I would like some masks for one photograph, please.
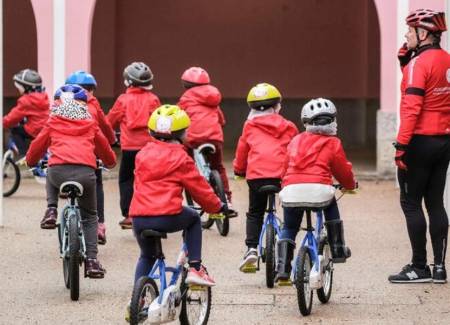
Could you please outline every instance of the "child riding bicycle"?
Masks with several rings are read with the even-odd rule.
[[[184,188],[191,194],[194,200],[200,204],[205,211],[211,213],[226,212],[226,205],[220,201],[204,178],[199,173],[192,159],[185,150],[183,144],[190,121],[188,115],[177,106],[169,105],[163,105],[153,112],[148,123],[149,131],[154,138],[146,144],[136,156],[136,165],[134,193],[130,207],[129,217],[133,218],[132,224],[134,233],[141,250],[135,273],[135,282],[141,277],[148,274],[155,261],[153,240],[139,236],[143,230],[150,229],[162,232],[173,232],[184,231],[190,267],[187,276],[186,283],[210,286],[214,286],[215,282],[209,275],[201,264],[202,233],[200,215],[193,209],[182,205],[183,198],[182,193]]]
[[[95,173],[96,165],[96,155],[101,158],[106,166],[113,167],[116,162],[116,158],[107,140],[98,127],[96,122],[92,117],[87,108],[87,96],[84,89],[75,85],[65,85],[55,92],[55,102],[51,110],[50,118],[38,136],[31,144],[26,156],[28,166],[34,166],[48,149],[50,153],[48,164],[48,173],[46,185],[48,206],[57,207],[60,184],[69,181],[76,181],[84,187],[83,195],[78,199],[80,210],[83,230],[86,242],[86,273],[88,277],[95,278],[103,277],[105,271],[97,259],[97,234],[96,181]],[[48,229],[56,229],[56,216],[51,215],[41,223]]]
[[[136,154],[144,147],[151,138],[147,129],[147,123],[153,111],[160,106],[160,102],[158,98],[151,90],[153,87],[152,83],[154,76],[151,70],[145,63],[139,62],[133,62],[125,68],[123,73],[124,83],[127,88],[125,93],[119,96],[107,116],[111,126],[115,128],[120,125],[120,137],[122,156],[119,173],[120,206],[122,215],[124,219],[118,223],[124,229],[131,229],[131,218],[129,218],[129,210],[130,204],[133,194],[133,190],[135,163]]]
[[[27,141],[35,138],[44,126],[49,116],[49,102],[48,97],[42,85],[42,81],[41,77],[36,71],[29,69],[24,69],[14,75],[13,79],[15,87],[17,88],[21,96],[17,101],[17,105],[3,118],[3,128],[11,128],[11,136],[18,148],[20,157],[24,156],[28,148]]]
[[[218,89],[210,84],[210,78],[206,70],[199,67],[192,67],[183,72],[181,79],[183,87],[185,90],[179,101],[178,106],[186,111],[191,121],[191,125],[187,131],[187,146],[190,148],[196,148],[205,143],[212,143],[215,147],[215,152],[210,154],[208,158],[212,169],[217,170],[221,177],[228,203],[228,207],[230,211],[232,210],[231,203],[232,194],[230,190],[226,170],[223,164],[223,145],[224,139],[223,132],[223,128],[225,124],[225,118],[223,113],[219,106],[221,99],[221,95]],[[233,216],[238,216],[235,211]]]
[[[330,203],[324,210],[327,231],[333,262],[342,263],[351,255],[350,249],[345,246],[343,227],[334,193],[332,175],[346,190],[356,189],[356,184],[352,170],[352,164],[348,162],[340,140],[337,136],[336,107],[330,100],[319,98],[310,101],[303,106],[301,114],[301,119],[307,130],[296,136],[289,144],[282,184],[283,189],[280,193],[280,198],[284,203],[290,201],[294,202],[300,191],[304,190],[303,184],[311,184],[309,191],[317,196],[326,196]],[[284,207],[284,223],[280,238],[277,243],[278,260],[276,281],[289,279],[291,271],[291,263],[295,246],[295,238],[300,228],[303,212],[300,207]]]
[[[287,145],[298,132],[298,127],[278,114],[281,108],[281,95],[277,88],[267,83],[261,83],[251,89],[247,98],[247,102],[251,110],[244,125],[243,132],[239,140],[233,165],[235,175],[245,177],[249,187],[249,210],[247,214],[246,239],[247,250],[239,267],[241,271],[256,264],[258,257],[257,248],[262,227],[264,214],[267,206],[268,194],[259,192],[259,188],[266,185],[273,185],[280,187],[282,172],[287,150]]]

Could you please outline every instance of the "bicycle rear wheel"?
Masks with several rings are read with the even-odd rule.
[[[313,296],[313,292],[310,287],[309,282],[309,278],[312,266],[312,262],[309,250],[305,247],[301,247],[298,254],[297,261],[295,279],[295,284],[297,291],[298,304],[300,312],[304,316],[311,314]]]
[[[148,311],[149,307],[153,301],[158,297],[158,289],[156,284],[154,280],[146,276],[141,276],[135,284],[133,289],[129,312],[130,312],[129,317],[130,317],[129,322],[133,325],[137,324],[142,323],[148,318]]]
[[[226,198],[223,183],[219,173],[216,169],[211,171],[210,179],[210,183],[215,193],[220,199],[223,203],[226,203]],[[227,236],[229,232],[229,219],[226,215],[223,219],[215,219],[216,225],[221,236]]]
[[[327,238],[323,238],[320,243],[319,248],[319,255],[322,255],[324,257],[323,262],[324,263],[323,268],[323,287],[317,290],[318,299],[323,303],[327,303],[331,296],[332,291],[333,271],[333,266],[330,246]]]
[[[185,282],[187,275],[187,270],[184,268],[182,280],[180,287],[181,292],[182,296],[182,305],[179,319],[181,325],[204,325],[208,323],[210,313],[211,305],[212,292],[211,287],[200,287],[202,288],[189,287]]]
[[[71,216],[73,217],[69,217],[69,246],[68,269],[68,273],[70,289],[70,293],[71,299],[75,301],[79,299],[79,284],[80,280],[79,276],[80,258],[81,260],[80,251],[80,244],[79,231],[78,224],[76,216]]]
[[[268,224],[266,231],[266,241],[265,254],[266,276],[266,284],[268,288],[274,288],[275,270],[275,265],[276,261],[275,254],[275,232],[272,224]]]
[[[20,184],[21,176],[19,168],[10,156],[5,161],[3,168],[3,197],[8,197],[16,192]]]

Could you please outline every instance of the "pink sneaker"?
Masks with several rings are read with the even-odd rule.
[[[185,281],[188,284],[198,285],[202,286],[206,286],[210,287],[215,286],[215,282],[211,276],[209,276],[206,270],[202,265],[199,271],[198,269],[198,272],[195,268],[191,267],[188,271],[187,277]]]
[[[104,223],[98,223],[97,235],[98,237],[98,244],[103,245],[107,244],[106,243],[106,227]]]

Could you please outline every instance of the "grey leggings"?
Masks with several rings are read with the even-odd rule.
[[[88,258],[96,258],[98,250],[97,249],[97,229],[98,225],[96,201],[96,182],[95,169],[84,165],[64,164],[66,165],[56,165],[48,167],[48,173],[46,185],[47,195],[47,201],[48,205],[57,206],[60,185],[67,181],[75,181],[79,183],[83,186],[83,195],[77,200],[80,208],[82,223],[86,244],[86,253]]]

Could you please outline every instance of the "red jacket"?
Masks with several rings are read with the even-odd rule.
[[[31,92],[33,93],[24,94],[18,99],[17,104],[3,119],[3,128],[11,128],[26,118],[26,122],[24,126],[25,131],[32,137],[36,137],[43,127],[48,119],[49,115],[49,102],[47,94],[44,92]]]
[[[247,180],[266,178],[281,178],[283,166],[286,156],[287,145],[298,132],[298,130],[295,125],[278,114],[274,114],[259,116],[245,122],[242,135],[239,139],[235,158],[233,162],[234,171],[236,175],[245,175]]]
[[[398,143],[408,145],[413,134],[428,135],[441,135],[450,134],[450,55],[438,46],[427,46],[426,48],[420,49],[414,58],[404,67],[401,88],[402,95],[400,107],[400,126],[397,138]]]
[[[282,187],[290,184],[309,183],[317,183],[330,185],[333,184],[332,175],[345,189],[354,189],[356,185],[352,169],[352,165],[347,159],[340,140],[334,136],[328,136],[310,133],[311,132],[303,132],[294,138],[288,147],[288,154],[285,163],[285,172],[282,181]]]
[[[192,145],[197,144],[201,144],[210,141],[216,141],[222,143],[224,141],[222,128],[225,124],[225,118],[219,106],[221,99],[221,95],[218,89],[211,85],[203,85],[190,88],[182,95],[178,104],[183,109],[187,112],[191,120],[191,124],[187,132],[187,142]]]
[[[121,135],[120,139],[122,150],[141,150],[151,138],[148,131],[147,123],[153,111],[161,105],[158,97],[151,92],[138,87],[128,87],[125,94],[120,95],[107,116],[111,126],[115,128],[120,124]]]
[[[110,168],[115,166],[116,161],[116,157],[107,140],[98,127],[93,119],[87,120],[72,120],[57,116],[51,116],[47,123],[37,137],[32,141],[29,149],[26,155],[26,159],[28,166],[35,166],[49,148],[50,154],[48,164],[49,166],[65,164],[76,164],[85,165],[96,169],[96,155],[100,158],[106,166]]]
[[[110,125],[103,111],[99,102],[95,96],[88,94],[88,100],[87,104],[89,113],[91,114],[94,119],[98,122],[98,126],[109,142],[112,145],[116,140],[114,131]]]
[[[206,212],[213,213],[218,212],[221,206],[221,202],[203,176],[200,175],[194,163],[193,159],[189,157],[183,146],[184,145],[163,142],[153,139],[136,155],[136,162],[134,186],[134,192],[129,211],[129,216],[133,217],[144,216],[150,216],[173,215],[178,214],[182,211],[183,193],[184,187],[190,193],[195,201],[201,205]]]

